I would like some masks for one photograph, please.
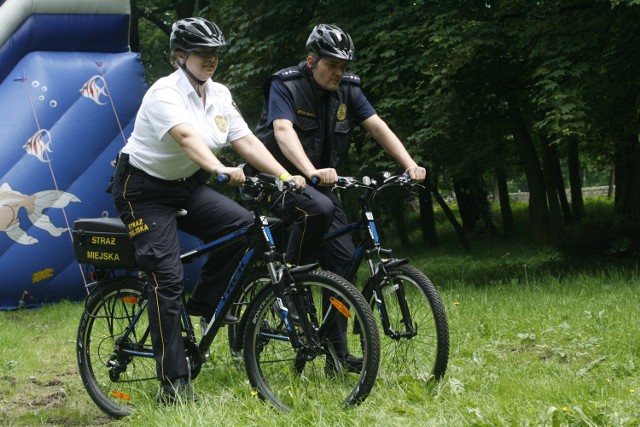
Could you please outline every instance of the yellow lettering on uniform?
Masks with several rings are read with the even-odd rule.
[[[129,233],[129,237],[133,237],[139,234],[150,230],[149,229],[148,224],[144,223],[144,219],[141,218],[133,222],[128,225]]]
[[[144,232],[149,231],[149,227],[145,224],[142,224],[134,229],[129,231],[129,236],[132,237]]]
[[[296,112],[296,114],[304,117],[315,118],[317,118],[317,116],[315,113],[306,111],[301,109],[297,109]]]
[[[143,224],[143,219],[141,218],[139,219],[134,221],[128,224],[128,229],[131,230]]]

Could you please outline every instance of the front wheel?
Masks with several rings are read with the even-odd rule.
[[[142,281],[127,277],[108,279],[98,285],[87,298],[84,311],[79,324],[76,347],[76,351],[79,370],[83,383],[88,393],[97,406],[103,411],[114,418],[121,418],[129,415],[137,403],[155,396],[157,385],[155,361],[152,357],[143,357],[153,355],[150,339],[147,316],[143,309],[146,305],[145,285]]]
[[[449,349],[449,335],[447,319],[443,304],[435,287],[428,277],[418,269],[410,265],[401,265],[388,268],[386,280],[381,289],[382,293],[377,302],[372,290],[372,283],[367,283],[363,292],[370,305],[382,315],[380,304],[385,306],[390,330],[380,329],[381,341],[381,356],[380,377],[389,380],[393,379],[401,381],[411,378],[425,383],[442,378],[447,368]]]
[[[325,271],[293,273],[295,287],[287,297],[294,304],[298,312],[289,324],[295,331],[295,335],[288,332],[284,319],[284,314],[277,303],[273,285],[268,285],[256,296],[248,316],[244,339],[244,360],[250,382],[259,395],[285,412],[305,401],[334,402],[337,397],[343,406],[357,404],[365,400],[372,388],[376,377],[379,363],[379,337],[372,313],[365,300],[355,287],[339,276]],[[294,345],[291,339],[292,334],[298,337],[298,343]]]
[[[241,361],[243,357],[242,349],[244,344],[244,331],[246,327],[247,317],[246,313],[250,312],[250,306],[260,290],[271,283],[267,271],[260,269],[254,269],[250,274],[249,279],[244,282],[242,291],[230,309],[229,313],[240,319],[239,323],[228,325],[227,329],[230,352],[233,358]]]

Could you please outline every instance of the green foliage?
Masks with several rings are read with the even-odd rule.
[[[631,6],[633,5],[640,6],[640,0],[611,0],[611,4],[613,7],[626,5]]]
[[[514,164],[517,155],[505,141],[506,101],[517,99],[535,131],[545,134],[545,139],[561,144],[567,137],[577,137],[596,152],[611,152],[602,139],[634,126],[637,107],[628,103],[637,98],[638,85],[629,87],[640,66],[633,51],[633,37],[639,11],[636,1],[573,0],[568,2],[530,2],[513,0],[505,2],[400,2],[385,0],[374,3],[356,0],[338,8],[330,2],[308,0],[295,2],[269,1],[257,3],[243,0],[231,2],[199,2],[199,12],[219,23],[228,40],[216,78],[230,87],[247,120],[257,124],[262,102],[261,84],[274,71],[305,59],[304,43],[311,27],[321,21],[341,25],[354,39],[358,58],[350,69],[361,75],[368,96],[379,112],[407,144],[414,155],[452,176],[463,174],[469,165],[479,165],[490,170],[493,163]],[[139,0],[134,3],[139,15],[143,57],[151,81],[169,69],[166,57],[168,26],[186,7],[186,2],[173,5],[163,0]],[[365,168],[381,160],[369,158],[371,149],[360,160]],[[362,144],[371,144],[367,136],[359,135]]]
[[[452,190],[453,183],[466,180],[492,182],[497,169],[505,172],[508,180],[523,189],[532,187],[523,173],[523,158],[513,134],[514,110],[539,151],[543,143],[556,144],[564,166],[567,141],[578,141],[582,167],[608,175],[616,155],[640,132],[640,56],[637,51],[637,24],[640,20],[640,6],[636,0],[498,1],[453,1],[447,2],[382,0],[375,2],[356,0],[340,5],[323,0],[281,1],[185,1],[175,4],[162,0],[139,0],[133,3],[140,21],[140,40],[150,81],[171,70],[167,61],[168,25],[188,9],[218,22],[230,43],[223,51],[215,79],[229,86],[249,126],[257,124],[262,106],[262,85],[271,73],[304,60],[306,54],[304,45],[310,29],[319,22],[336,23],[353,36],[357,58],[347,70],[361,75],[365,94],[419,163],[429,167],[432,183],[444,192]],[[361,128],[355,132],[356,149],[347,173],[358,176],[377,170],[397,171],[397,165]]]
[[[634,223],[613,224],[613,219],[603,220],[601,215],[596,217],[588,217],[579,223],[571,224],[562,232],[555,246],[568,259],[575,263],[609,263],[635,261],[640,255],[640,226]],[[612,214],[607,217],[612,218]]]

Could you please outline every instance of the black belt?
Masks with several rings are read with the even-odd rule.
[[[202,169],[199,170],[195,173],[189,177],[172,180],[167,180],[160,178],[154,176],[149,174],[142,170],[135,167],[130,164],[126,164],[126,170],[130,173],[136,175],[140,175],[146,177],[150,179],[167,182],[185,182],[193,179],[199,184],[205,183],[210,179],[211,174]]]
[[[186,181],[191,178],[196,177],[197,173],[187,178],[181,178],[173,180],[169,180],[160,178],[147,173],[144,171],[135,167],[130,164],[127,164],[126,169],[130,174],[143,176],[149,178],[162,181],[175,182],[182,182]]]

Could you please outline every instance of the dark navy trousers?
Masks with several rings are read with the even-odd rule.
[[[350,233],[324,243],[323,238],[329,232],[335,231],[349,224],[346,213],[341,203],[330,187],[315,187],[307,186],[302,194],[275,192],[272,196],[269,205],[270,210],[285,221],[290,227],[286,250],[286,258],[287,262],[298,265],[312,264],[318,262],[322,268],[344,277],[347,271],[348,265],[355,250],[352,238]],[[334,330],[333,342],[337,352],[344,354],[348,353],[345,336],[346,318],[338,317],[340,324]],[[324,294],[323,308],[327,309],[329,295]]]
[[[201,171],[184,180],[170,181],[158,179],[128,165],[118,165],[122,173],[114,175],[112,191],[116,208],[122,220],[127,226],[136,251],[136,260],[148,278],[148,314],[158,379],[164,381],[189,376],[182,336],[180,313],[182,308],[183,278],[183,268],[180,258],[181,250],[178,229],[209,242],[254,222],[252,214],[234,201],[210,188],[206,183],[208,175]],[[246,241],[241,240],[211,253],[203,267],[192,297],[211,306],[217,305],[235,268],[242,257]],[[181,208],[187,211],[186,216],[176,216]]]

